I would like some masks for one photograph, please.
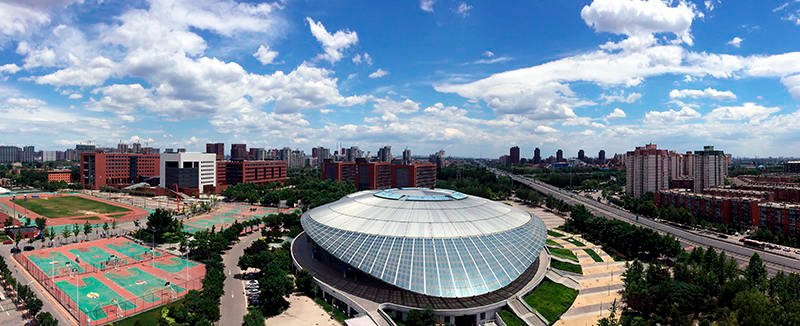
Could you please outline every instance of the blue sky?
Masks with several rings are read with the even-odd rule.
[[[61,149],[90,140],[102,146],[138,140],[156,147],[181,147],[202,151],[205,142],[244,142],[256,147],[288,147],[304,149],[356,145],[374,153],[383,144],[425,155],[440,149],[457,156],[496,157],[518,144],[527,157],[539,146],[547,156],[560,147],[571,157],[581,148],[594,156],[599,149],[617,153],[648,142],[679,151],[694,150],[710,143],[737,156],[796,155],[800,144],[800,39],[800,1],[651,1],[629,0],[561,1],[288,1],[269,2],[193,0],[131,1],[0,1],[0,144],[34,144],[41,149]]]

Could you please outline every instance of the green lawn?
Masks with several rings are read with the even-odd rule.
[[[577,296],[578,291],[557,283],[553,282],[546,278],[533,292],[524,298],[527,304],[540,313],[551,323],[555,322],[571,305]]]
[[[348,318],[346,314],[338,309],[327,303],[320,298],[314,298],[314,301],[323,308],[326,312],[331,313],[331,311],[333,315],[333,319],[337,321],[341,324],[343,325],[345,320]]]
[[[160,306],[139,314],[113,323],[114,326],[136,326],[138,321],[139,325],[157,325],[161,317],[161,311],[164,306]],[[166,306],[168,309],[178,304],[182,303],[183,299],[177,301]]]
[[[551,267],[561,270],[578,274],[582,274],[582,269],[580,265],[576,264],[568,263],[555,260],[551,260]]]
[[[18,205],[26,208],[40,215],[50,218],[54,218],[83,215],[87,212],[91,212],[100,214],[130,211],[127,208],[111,205],[77,196],[59,196],[57,197],[42,198],[23,200],[15,200],[14,202]]]
[[[557,237],[563,237],[564,235],[564,234],[551,230],[547,230],[547,234],[550,236]]]
[[[577,246],[581,247],[585,246],[585,244],[573,238],[569,238],[565,240]]]
[[[525,322],[518,317],[512,312],[507,310],[500,310],[499,314],[504,323],[508,326],[526,326]]]
[[[546,245],[549,246],[558,248],[562,248],[564,247],[560,244],[551,239],[547,239],[546,241]]]
[[[551,255],[560,258],[570,260],[577,262],[578,262],[578,258],[577,257],[571,250],[562,248],[550,248],[550,251]]]
[[[596,262],[601,262],[603,261],[601,257],[595,251],[591,249],[584,249],[585,252]]]

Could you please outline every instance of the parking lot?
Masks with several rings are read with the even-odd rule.
[[[245,289],[245,293],[247,297],[248,305],[253,306],[260,304],[258,297],[260,295],[259,284],[258,280],[242,280]]]

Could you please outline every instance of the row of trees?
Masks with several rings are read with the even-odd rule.
[[[510,196],[515,185],[509,177],[498,177],[486,168],[477,165],[467,164],[458,164],[448,166],[439,170],[437,174],[437,187],[455,190],[466,194],[478,196],[495,200],[499,200],[504,199]]]
[[[731,234],[739,230],[734,226],[728,225],[711,220],[712,215],[704,216],[703,215],[697,216],[686,209],[682,207],[676,207],[670,206],[658,207],[653,199],[653,193],[646,193],[643,197],[637,198],[629,196],[625,196],[620,199],[612,199],[612,202],[636,214],[652,218],[656,218],[685,225],[692,226],[715,229],[721,232]]]
[[[672,235],[662,235],[651,229],[637,226],[621,221],[608,219],[592,215],[582,204],[571,207],[570,217],[564,225],[565,231],[583,234],[586,239],[593,242],[602,244],[605,248],[631,259],[639,259],[650,262],[663,258],[676,258],[682,249],[679,242]]]
[[[0,276],[2,276],[4,286],[7,293],[15,293],[17,304],[23,304],[30,317],[35,316],[39,326],[53,326],[58,324],[58,321],[48,312],[40,312],[42,308],[43,303],[27,285],[21,283],[13,277],[12,273],[3,259],[0,259]]]

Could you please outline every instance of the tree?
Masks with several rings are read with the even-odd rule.
[[[117,226],[117,224],[116,220],[112,220],[112,222],[111,226],[112,230],[116,230]]]
[[[435,325],[437,321],[434,313],[431,307],[427,306],[424,310],[411,310],[408,315],[406,325],[411,326],[424,326]]]
[[[105,222],[104,223],[102,227],[105,233],[106,232],[107,234],[109,227],[109,225],[107,221]]]
[[[58,325],[58,321],[48,312],[41,312],[36,316],[37,324],[40,326],[56,326]]]
[[[62,230],[62,236],[65,241],[69,238],[70,234],[70,231],[68,227],[66,225]]]
[[[248,313],[244,317],[242,326],[263,326],[265,317],[259,309],[255,309],[251,308],[252,309],[248,309]]]
[[[8,216],[4,222],[4,226],[7,227],[9,227],[13,225],[13,221],[14,221],[12,217],[10,216]]]
[[[745,278],[747,279],[751,288],[755,289],[762,292],[766,290],[767,280],[767,271],[765,266],[759,255],[755,252],[751,257],[747,266],[744,271]]]
[[[288,302],[283,298],[291,294],[294,284],[285,271],[270,263],[262,273],[265,275],[260,280],[259,287],[261,291],[259,298],[261,302],[261,308],[263,313],[267,316],[275,316],[288,307]]]
[[[772,320],[774,316],[770,316],[770,301],[768,297],[757,291],[750,290],[737,294],[733,301],[733,305],[736,312],[736,315],[741,325],[773,325]]]
[[[52,243],[57,235],[53,227],[51,226],[49,229],[48,236],[48,238]]]
[[[44,230],[46,226],[46,219],[41,217],[35,219],[35,223],[38,229],[40,230]]]
[[[87,238],[88,240],[88,234],[90,234],[92,230],[92,226],[87,220],[84,224],[83,228],[83,232]]]
[[[29,311],[29,313],[33,316],[35,316],[41,309],[43,305],[42,301],[39,299],[31,292],[31,293],[28,299],[26,300],[25,305]]]
[[[310,296],[312,294],[314,286],[313,279],[312,275],[305,269],[300,269],[297,273],[295,277],[295,283],[298,290],[303,293]]]
[[[76,223],[72,225],[72,233],[75,237],[77,241],[78,235],[79,234],[81,234],[81,229],[78,225],[78,223]]]

